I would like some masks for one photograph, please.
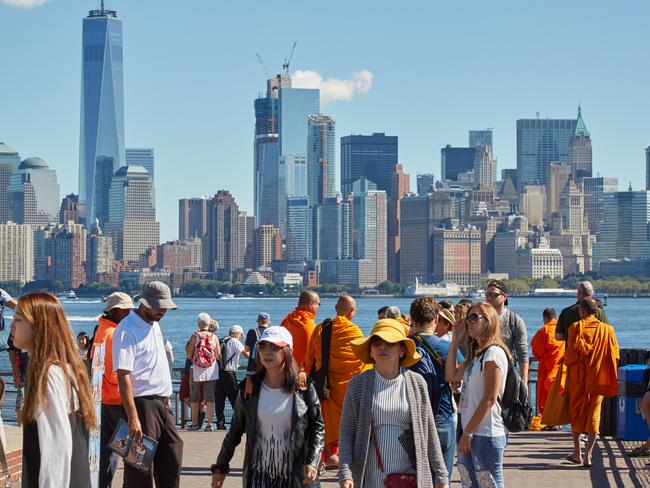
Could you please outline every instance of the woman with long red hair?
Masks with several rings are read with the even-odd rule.
[[[23,486],[40,488],[47,486],[82,488],[90,486],[87,430],[96,424],[87,370],[79,355],[71,328],[65,315],[63,307],[56,297],[47,292],[34,292],[21,297],[16,306],[12,328],[15,347],[28,351],[29,359],[23,415]]]

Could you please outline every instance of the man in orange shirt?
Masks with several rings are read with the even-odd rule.
[[[554,382],[559,371],[559,366],[564,354],[565,345],[564,341],[556,340],[555,335],[556,326],[557,322],[556,313],[553,308],[546,308],[543,312],[543,316],[544,326],[538,330],[531,342],[531,347],[533,355],[539,362],[538,369],[537,392],[537,404],[540,414],[543,413],[550,389]],[[555,430],[553,427],[546,430]]]
[[[566,458],[573,463],[591,466],[593,448],[599,431],[601,405],[604,396],[616,396],[618,391],[617,378],[617,361],[620,357],[619,350],[613,327],[597,319],[599,310],[594,299],[588,298],[580,302],[579,310],[581,319],[570,326],[564,361],[568,368],[568,380],[567,384],[569,403],[569,409],[574,445],[574,453]],[[584,458],[582,457],[579,438],[581,433],[589,435]]]
[[[344,398],[350,378],[371,367],[358,359],[352,350],[350,342],[355,339],[364,338],[363,332],[352,321],[356,311],[356,303],[353,297],[345,295],[339,298],[335,307],[336,317],[332,320],[327,379],[327,386],[329,390],[329,398],[321,400],[321,405],[325,427],[325,465],[329,467],[338,467],[339,462],[338,453],[339,430]],[[319,324],[312,334],[305,360],[306,373],[309,374],[320,369],[323,365],[322,344],[323,324]]]
[[[283,319],[280,325],[288,329],[292,336],[293,340],[293,356],[302,371],[304,368],[304,361],[307,351],[309,341],[315,327],[315,317],[320,305],[320,299],[318,294],[311,290],[304,290],[299,297],[298,306]]]
[[[95,346],[104,343],[104,368],[102,382],[101,430],[100,439],[100,461],[99,488],[110,488],[119,460],[119,456],[108,448],[111,437],[121,417],[121,399],[118,387],[117,372],[113,370],[112,351],[113,334],[120,321],[129,314],[134,305],[131,298],[127,293],[115,292],[107,297],[103,316],[99,318],[99,322],[94,341]]]

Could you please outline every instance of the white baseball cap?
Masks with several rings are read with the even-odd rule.
[[[270,326],[263,332],[261,337],[260,342],[264,341],[269,342],[281,347],[289,346],[291,349],[293,346],[293,339],[291,334],[285,327],[279,326]]]

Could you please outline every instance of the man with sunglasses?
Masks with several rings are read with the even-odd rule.
[[[524,384],[528,384],[529,357],[527,331],[524,320],[515,312],[507,307],[508,303],[508,293],[506,285],[501,280],[491,280],[488,284],[486,292],[486,302],[490,303],[495,309],[499,316],[504,341],[509,348],[515,361],[518,365],[521,378]]]

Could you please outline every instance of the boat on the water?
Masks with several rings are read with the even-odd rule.
[[[576,294],[576,289],[551,288],[538,288],[533,291],[529,296],[536,297],[571,297],[575,298]]]
[[[218,292],[215,297],[215,298],[220,299],[231,299],[236,297],[232,294],[228,293],[220,293]]]
[[[57,296],[61,299],[75,300],[77,299],[76,292],[75,294],[74,290],[69,290],[68,292],[61,293]]]

